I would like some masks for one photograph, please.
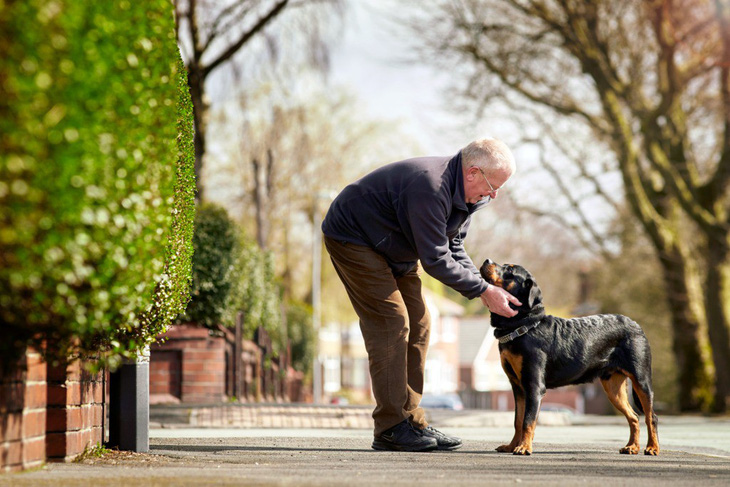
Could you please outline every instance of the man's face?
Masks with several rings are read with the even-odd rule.
[[[485,198],[489,198],[493,199],[497,197],[499,191],[512,174],[506,171],[490,170],[484,170],[476,166],[465,168],[464,175],[464,190],[466,202],[473,204],[478,202]]]

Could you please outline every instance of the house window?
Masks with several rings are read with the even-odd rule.
[[[341,388],[341,380],[340,361],[339,357],[326,357],[323,362],[324,373],[323,384],[325,393],[331,393],[338,392]]]
[[[452,317],[442,317],[441,322],[441,341],[447,343],[454,343],[458,340],[457,333],[457,320]]]

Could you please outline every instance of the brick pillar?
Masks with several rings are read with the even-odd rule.
[[[11,472],[39,466],[45,461],[46,451],[45,443],[46,403],[46,365],[37,351],[29,349],[17,365],[10,370],[0,370],[0,472]]]
[[[103,371],[93,374],[87,371],[81,361],[77,360],[71,363],[48,367],[48,402],[46,428],[46,447],[48,459],[58,461],[71,461],[88,447],[93,447],[103,441],[103,408],[104,390]]]

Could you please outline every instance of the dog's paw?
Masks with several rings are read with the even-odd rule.
[[[510,444],[506,444],[500,446],[496,448],[496,451],[503,453],[511,453],[514,451],[514,447]]]
[[[644,454],[647,455],[655,456],[659,454],[659,447],[657,446],[646,446],[648,447],[644,450]]]
[[[627,445],[627,446],[621,449],[620,448],[620,453],[623,454],[628,454],[635,455],[639,453],[639,447],[635,445]]]
[[[518,445],[513,451],[512,453],[515,455],[531,455],[532,452],[531,449],[526,446],[522,445]]]

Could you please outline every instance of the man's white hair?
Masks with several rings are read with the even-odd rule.
[[[513,174],[516,166],[514,157],[508,146],[503,142],[497,139],[491,137],[475,140],[462,149],[462,157],[464,166],[467,167],[477,166],[486,171],[506,171],[510,174]]]

